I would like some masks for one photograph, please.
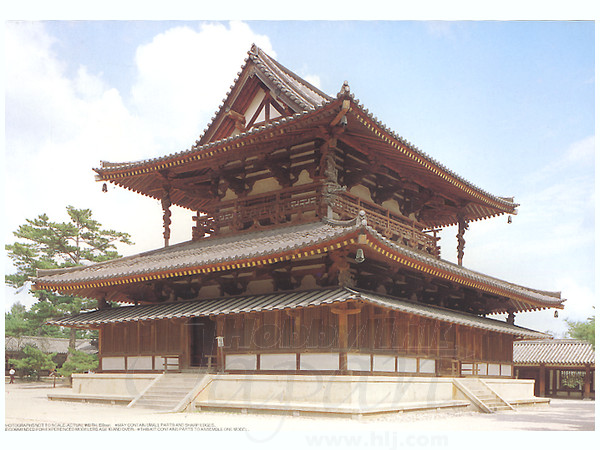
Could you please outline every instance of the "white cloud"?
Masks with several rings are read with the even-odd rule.
[[[132,81],[131,99],[123,99],[117,90],[83,65],[71,77],[53,49],[57,40],[48,34],[42,23],[28,22],[6,24],[6,94],[5,185],[8,194],[5,201],[4,240],[13,241],[12,231],[29,218],[45,212],[54,220],[67,221],[65,207],[70,204],[79,208],[91,208],[95,217],[106,227],[131,233],[137,246],[122,248],[120,252],[130,254],[162,246],[162,212],[159,202],[112,186],[107,194],[101,193],[101,185],[94,181],[93,167],[98,167],[100,159],[111,161],[137,160],[183,150],[193,144],[218,106],[243,63],[246,53],[254,42],[270,54],[274,54],[268,38],[254,33],[246,23],[233,22],[228,25],[206,24],[196,29],[178,27],[165,31],[148,44],[140,47],[136,54],[137,78]],[[190,239],[193,212],[173,207],[172,243]],[[12,271],[7,260],[7,271]]]
[[[135,56],[138,73],[137,79],[132,89],[132,104],[137,114],[152,127],[153,135],[162,145],[161,153],[169,153],[189,148],[199,136],[218,107],[241,68],[251,44],[255,43],[270,55],[275,54],[267,37],[255,34],[246,23],[232,22],[228,26],[221,24],[202,24],[197,31],[187,26],[176,27],[156,36],[151,43],[139,47]]]
[[[321,87],[321,80],[319,76],[314,74],[307,74],[302,77],[303,79],[307,81],[314,86],[320,89]]]

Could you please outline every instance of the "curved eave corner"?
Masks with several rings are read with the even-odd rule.
[[[444,260],[439,260],[420,252],[416,252],[406,247],[397,245],[388,240],[375,230],[369,227],[365,227],[366,233],[366,238],[358,238],[364,242],[371,250],[380,254],[384,257],[407,268],[471,288],[504,297],[533,306],[533,309],[541,309],[552,308],[563,309],[565,299],[560,298],[561,293],[551,293],[535,290],[504,281],[472,271]]]

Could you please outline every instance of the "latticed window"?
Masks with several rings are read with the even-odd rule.
[[[582,390],[584,383],[585,372],[576,370],[568,371],[561,370],[559,380],[561,388],[566,388],[571,389]]]

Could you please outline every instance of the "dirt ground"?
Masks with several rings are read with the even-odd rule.
[[[302,432],[303,446],[372,447],[395,448],[413,446],[448,446],[456,438],[452,431],[595,431],[595,401],[553,399],[548,407],[535,407],[491,414],[472,412],[453,413],[449,412],[415,413],[396,414],[360,419],[262,414],[246,414],[218,412],[174,413],[160,413],[142,409],[129,409],[124,406],[56,401],[48,401],[47,394],[52,391],[70,391],[64,387],[53,387],[46,384],[17,383],[12,385],[5,384],[5,431],[218,431],[232,433],[240,439],[256,443],[263,442],[267,439],[274,441],[290,432]],[[437,443],[430,439],[440,439],[444,442]]]

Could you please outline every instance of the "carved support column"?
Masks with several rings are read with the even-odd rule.
[[[509,311],[508,314],[506,321],[509,324],[514,325],[515,318],[515,314],[514,311]]]
[[[161,201],[163,212],[163,224],[164,230],[163,234],[164,238],[164,244],[167,248],[169,244],[170,235],[171,213],[170,208],[171,204],[170,193],[170,188],[167,184],[163,188],[163,193]]]
[[[102,298],[97,300],[97,305],[98,309],[104,309],[109,308],[111,307],[109,302],[107,301],[105,297]]]
[[[457,251],[458,249],[458,265],[461,266],[463,265],[463,258],[464,254],[465,242],[464,236],[465,232],[468,228],[468,224],[465,218],[465,214],[461,212],[457,215],[458,223],[458,234],[456,235],[458,242]]]

